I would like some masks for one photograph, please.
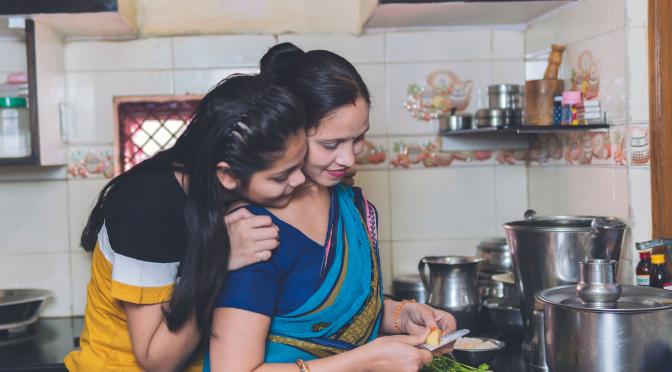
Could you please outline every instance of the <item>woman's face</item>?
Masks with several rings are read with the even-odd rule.
[[[299,133],[287,139],[284,154],[268,169],[254,173],[247,184],[247,187],[239,187],[239,193],[251,203],[269,207],[283,207],[290,201],[292,192],[299,186],[305,182],[305,177],[301,169],[304,163],[307,151],[306,136],[304,130]]]
[[[355,164],[356,156],[363,149],[365,134],[369,129],[369,105],[361,96],[352,104],[342,106],[320,121],[317,126],[308,133],[308,153],[303,171],[306,176],[321,186],[330,187],[339,183],[348,169]]]

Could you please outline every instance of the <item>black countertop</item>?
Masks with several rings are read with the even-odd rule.
[[[0,333],[0,372],[11,371],[65,371],[63,360],[66,355],[75,348],[75,338],[79,336],[82,328],[83,318],[79,317],[71,318],[42,318],[25,332],[13,335],[9,335],[6,331]]]
[[[6,334],[0,333],[0,372],[17,371],[46,372],[65,371],[63,360],[66,355],[76,347],[75,338],[78,338],[81,332],[83,321],[83,317],[75,317],[71,318],[43,318],[25,333],[10,337]],[[506,347],[491,364],[491,369],[496,372],[516,372],[525,371],[525,367],[521,353],[520,347],[522,339],[497,337],[507,343]]]

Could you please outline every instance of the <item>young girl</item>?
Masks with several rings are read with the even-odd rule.
[[[290,43],[274,46],[261,61],[261,76],[272,83],[289,87],[305,104],[308,116],[308,153],[303,170],[309,180],[295,192],[289,204],[278,208],[247,207],[253,214],[270,216],[280,229],[280,247],[269,261],[255,264],[231,273],[218,300],[214,316],[208,368],[218,371],[417,371],[422,364],[431,361],[431,354],[414,346],[423,343],[430,327],[437,326],[445,333],[455,328],[454,318],[449,314],[424,305],[383,299],[378,250],[376,211],[359,190],[344,187],[338,183],[353,165],[369,128],[369,93],[363,81],[352,65],[341,57],[326,51],[312,51],[305,53]],[[378,333],[411,334],[376,338]]]
[[[68,354],[64,362],[70,371],[168,371],[184,368],[199,343],[200,335],[209,336],[212,311],[219,289],[225,281],[227,271],[270,258],[270,252],[277,244],[277,231],[266,216],[246,218],[242,211],[229,217],[230,239],[223,217],[233,201],[242,199],[255,204],[281,207],[287,204],[294,189],[305,181],[301,168],[306,153],[305,114],[302,104],[287,89],[269,85],[256,76],[237,75],[225,79],[203,98],[187,128],[172,148],[159,153],[112,180],[103,190],[90,216],[81,240],[82,246],[93,253],[91,279],[88,286],[84,328],[81,337],[81,349]],[[200,370],[200,366],[192,364],[193,370]]]

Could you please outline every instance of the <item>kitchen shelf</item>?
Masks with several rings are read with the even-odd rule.
[[[542,134],[557,133],[579,131],[604,131],[609,128],[609,124],[591,124],[587,125],[574,125],[552,126],[536,126],[528,125],[503,127],[503,126],[453,131],[440,132],[440,136],[466,136],[483,134],[484,135],[493,135],[514,134],[518,135],[535,134]]]

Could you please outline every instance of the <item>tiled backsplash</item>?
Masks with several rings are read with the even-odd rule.
[[[647,127],[643,110],[631,107],[642,102],[630,89],[643,74],[636,67],[611,61],[614,55],[637,50],[637,31],[626,25],[624,1],[588,0],[564,9],[560,14],[534,24],[528,31],[472,29],[400,32],[382,31],[357,37],[349,35],[262,35],[155,38],[132,41],[70,41],[66,48],[66,84],[71,136],[69,174],[58,180],[37,182],[0,182],[0,207],[17,212],[1,214],[0,235],[9,237],[0,244],[0,286],[36,286],[53,290],[57,298],[45,308],[44,315],[57,316],[83,313],[90,258],[78,246],[79,234],[94,200],[109,176],[109,162],[113,155],[114,118],[112,101],[114,96],[201,94],[231,72],[256,72],[260,56],[276,42],[291,41],[307,49],[321,48],[337,52],[354,63],[368,85],[372,96],[370,143],[355,181],[378,208],[385,284],[388,291],[393,275],[417,271],[417,260],[426,255],[473,254],[480,239],[503,235],[502,223],[521,218],[528,205],[544,213],[574,212],[616,215],[631,221],[633,239],[645,239],[650,228],[648,183],[649,165],[633,163],[632,137],[638,145]],[[418,120],[405,107],[409,86],[426,84],[432,73],[449,71],[463,82],[472,81],[471,95],[465,111],[474,112],[487,102],[486,87],[494,83],[523,83],[525,76],[525,55],[548,47],[552,42],[571,43],[566,58],[573,59],[577,50],[588,50],[601,61],[600,97],[620,124],[607,136],[595,135],[577,140],[570,136],[534,142],[531,153],[521,149],[521,141],[438,141],[436,120]],[[591,165],[567,166],[564,154],[590,141]],[[556,17],[570,16],[573,28]],[[620,165],[619,149],[625,152],[626,165]],[[533,156],[546,152],[546,162]],[[548,156],[561,150],[561,160]],[[6,70],[0,61],[0,75]]]

